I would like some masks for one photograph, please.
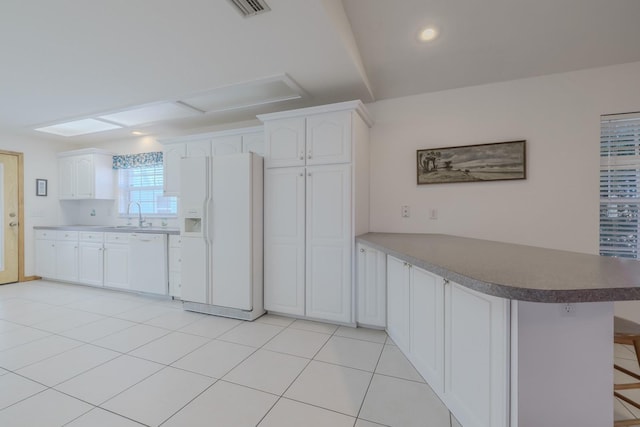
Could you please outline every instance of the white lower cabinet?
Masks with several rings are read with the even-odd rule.
[[[128,234],[106,233],[104,249],[104,286],[109,287],[123,289],[130,289],[129,271],[130,249],[129,251]]]
[[[409,264],[392,256],[387,256],[387,332],[396,345],[406,354],[410,354],[410,277]]]
[[[464,427],[505,427],[509,425],[509,322],[509,300],[477,292],[455,283],[450,283],[445,290],[445,345],[444,350],[445,366],[444,401]]]
[[[94,243],[80,242],[79,247],[79,281],[82,283],[97,286],[103,286],[103,243]]]
[[[36,265],[35,271],[37,275],[46,278],[55,278],[56,272],[56,243],[55,239],[56,231],[36,231],[35,251]]]
[[[382,252],[365,245],[358,243],[356,247],[357,266],[356,289],[356,298],[357,302],[356,307],[356,320],[359,325],[386,328],[386,255]]]
[[[389,335],[464,427],[509,427],[509,360],[510,314],[508,300],[477,292],[419,268],[392,256],[387,256],[387,331]]]
[[[410,266],[410,339],[411,343],[410,360],[425,379],[434,389],[443,389],[444,377],[444,336],[445,332],[444,323],[444,280],[440,277],[415,266]]]
[[[78,281],[79,275],[78,248],[78,232],[59,232],[56,242],[55,260],[56,264],[56,269],[55,278],[64,281]]]
[[[182,269],[181,240],[181,236],[177,235],[169,235],[169,296],[180,298],[181,296],[181,273]]]

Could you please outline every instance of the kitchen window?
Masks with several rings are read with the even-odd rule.
[[[130,216],[134,216],[138,214],[137,206],[132,206],[130,214],[127,212],[130,203],[136,202],[140,204],[142,216],[171,217],[177,217],[177,201],[176,197],[167,197],[163,196],[163,167],[161,163],[156,165],[144,166],[118,170],[119,190],[119,215],[125,217]]]
[[[600,255],[640,259],[638,248],[640,235],[640,112],[630,114],[606,115],[601,117],[600,170]]]

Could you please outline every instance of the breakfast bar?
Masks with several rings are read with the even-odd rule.
[[[464,426],[510,427],[563,426],[611,426],[613,422],[613,301],[640,299],[640,262],[629,260],[454,236],[435,234],[366,233],[355,238],[359,247],[386,254],[387,332],[452,412]]]

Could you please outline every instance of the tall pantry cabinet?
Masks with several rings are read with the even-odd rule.
[[[355,322],[353,303],[355,277],[353,245],[355,236],[369,231],[369,159],[368,134],[372,121],[360,100],[342,103],[258,116],[265,124],[264,231],[265,309],[278,313],[351,324]]]

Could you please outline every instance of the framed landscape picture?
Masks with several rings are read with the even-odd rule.
[[[452,147],[417,150],[417,185],[430,184],[468,182],[480,182],[504,180],[517,180],[526,178],[526,140]]]

